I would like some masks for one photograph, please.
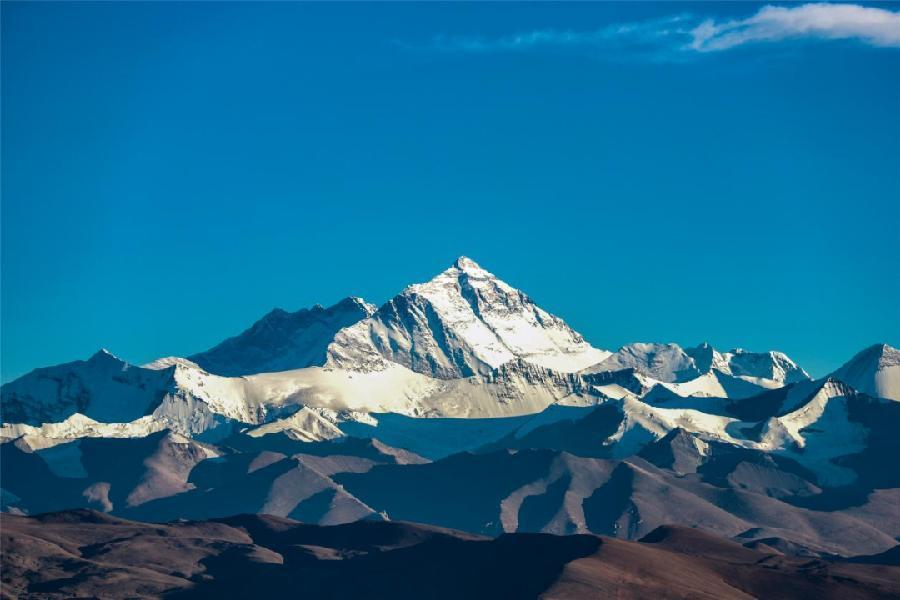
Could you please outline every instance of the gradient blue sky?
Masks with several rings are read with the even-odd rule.
[[[243,329],[274,306],[295,309],[356,294],[380,304],[409,283],[428,279],[465,253],[563,318],[600,348],[647,340],[784,350],[817,376],[831,370],[869,343],[900,344],[900,43],[895,43],[897,3],[876,5],[886,16],[881,29],[814,30],[799,36],[778,19],[755,19],[759,4],[276,4],[2,3],[2,377],[5,382],[33,368],[83,358],[102,346],[133,362],[200,351]],[[707,18],[705,38],[695,32]]]

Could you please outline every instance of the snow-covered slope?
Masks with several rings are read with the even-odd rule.
[[[588,393],[577,376],[560,373],[522,361],[513,361],[484,375],[451,380],[435,379],[393,363],[383,370],[363,373],[336,369],[314,367],[288,372],[264,374],[243,378],[245,401],[266,407],[273,414],[273,408],[300,405],[316,411],[321,415],[326,411],[337,413],[392,413],[412,417],[451,418],[493,418],[533,414],[564,398],[579,397]]]
[[[860,352],[830,376],[847,384],[859,391],[877,397],[900,401],[900,350],[885,344],[876,344]]]
[[[226,376],[238,376],[257,373],[291,370],[312,366],[320,366],[325,362],[327,348],[338,331],[370,316],[376,308],[359,298],[349,297],[326,309],[319,305],[291,313],[280,309],[274,309],[241,334],[226,340],[208,351],[188,357],[208,372]]]
[[[382,370],[391,362],[401,364],[417,372],[443,379],[459,378],[487,372],[517,358],[561,372],[575,372],[604,359],[609,352],[594,348],[560,319],[537,307],[529,297],[500,280],[468,258],[461,257],[448,269],[426,283],[412,285],[380,308],[370,317],[339,332],[328,349],[328,365],[353,370]]]
[[[865,448],[868,432],[863,423],[851,416],[851,403],[857,395],[856,391],[841,382],[828,378],[817,385],[813,393],[788,412],[772,417],[765,422],[761,431],[758,447],[762,450],[788,452],[799,462],[817,474],[821,482],[832,486],[853,483],[855,476],[851,470],[840,465],[838,458],[861,452]]]
[[[314,409],[303,407],[291,416],[268,423],[252,429],[247,432],[251,437],[260,437],[271,434],[283,432],[292,439],[307,442],[313,442],[331,440],[344,437],[344,433],[339,429],[338,424],[342,419],[340,413],[326,409]]]

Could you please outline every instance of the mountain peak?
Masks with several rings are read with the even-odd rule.
[[[884,343],[879,343],[862,350],[830,376],[850,385],[857,390],[870,395],[900,401],[900,351]]]
[[[511,286],[467,257],[461,256],[448,268],[442,271],[426,282],[409,284],[400,295],[446,296],[448,294],[455,296],[462,290],[492,290],[493,299],[506,303],[506,299],[526,298],[524,294]]]
[[[329,310],[341,309],[342,310],[354,309],[358,308],[363,310],[368,315],[374,313],[377,307],[365,301],[363,298],[355,296],[348,296],[329,308]]]
[[[88,362],[95,363],[123,363],[123,361],[105,348],[101,348],[88,359]]]
[[[465,256],[459,256],[453,264],[453,267],[460,270],[465,272],[472,271],[484,271],[484,269],[473,260]]]
[[[885,343],[877,343],[863,350],[859,355],[861,357],[871,357],[872,360],[876,360],[880,367],[891,366],[900,364],[900,350]]]
[[[851,358],[844,366],[845,367],[851,364],[866,364],[881,365],[885,359],[889,360],[894,356],[900,356],[900,351],[899,351],[884,343],[878,343],[869,346],[860,351]]]
[[[390,362],[398,363],[418,372],[445,379],[485,374],[516,357],[561,372],[575,372],[606,357],[608,352],[594,348],[560,319],[541,309],[525,294],[504,282],[465,256],[461,256],[450,267],[427,282],[412,284],[384,305],[372,316],[338,333],[329,348],[329,364],[365,370],[381,370]]]
[[[405,290],[416,292],[436,287],[456,287],[467,281],[491,285],[495,283],[506,293],[513,293],[518,294],[519,292],[466,256],[459,256],[450,267],[441,272],[425,283],[415,283],[408,286]]]

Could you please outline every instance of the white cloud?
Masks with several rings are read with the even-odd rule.
[[[849,4],[831,4],[823,3],[783,6],[765,6],[748,18],[721,21],[688,15],[678,15],[636,23],[616,24],[590,31],[539,30],[512,34],[494,38],[462,37],[440,37],[434,40],[434,48],[445,51],[479,53],[535,51],[541,49],[574,51],[607,55],[632,55],[674,59],[698,53],[722,51],[748,44],[770,43],[794,39],[823,40],[855,40],[872,46],[885,47],[900,47],[900,11]]]
[[[855,39],[873,46],[890,47],[900,47],[900,12],[851,4],[806,4],[786,7],[765,6],[754,15],[746,19],[718,22],[706,20],[691,31],[692,39],[690,47],[698,51],[719,51],[750,43],[773,42],[791,39]]]

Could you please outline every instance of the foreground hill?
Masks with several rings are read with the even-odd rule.
[[[410,523],[364,521],[326,528],[264,515],[230,517],[212,521],[145,524],[84,510],[26,517],[4,516],[2,547],[4,597],[29,596],[47,598],[93,597],[114,598],[277,597],[299,593],[308,598],[390,597],[395,598],[693,598],[806,597],[850,599],[888,598],[900,595],[900,567],[890,565],[891,556],[874,556],[856,563],[788,558],[763,545],[753,550],[693,529],[661,526],[637,543],[589,535],[508,534],[494,539]]]
[[[0,444],[2,509],[24,515],[80,507],[101,510],[117,517],[163,522],[179,519],[204,520],[242,513],[264,513],[324,525],[348,523],[363,519],[395,519],[425,523],[485,535],[532,532],[560,534],[595,533],[635,541],[665,523],[697,527],[742,543],[761,542],[807,556],[858,556],[892,550],[900,533],[900,480],[889,462],[899,452],[894,421],[879,413],[881,429],[872,434],[869,448],[840,457],[841,470],[853,484],[833,486],[802,463],[803,453],[771,453],[704,439],[680,428],[622,458],[600,442],[604,434],[621,428],[621,414],[599,407],[577,421],[560,421],[535,429],[520,438],[505,438],[498,446],[456,454],[434,461],[372,439],[344,438],[323,442],[305,442],[280,433],[256,437],[238,434],[214,446],[165,430],[140,438],[89,438],[45,448],[29,446],[26,439]]]

